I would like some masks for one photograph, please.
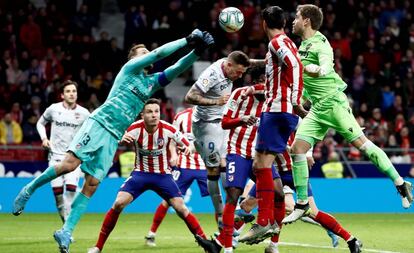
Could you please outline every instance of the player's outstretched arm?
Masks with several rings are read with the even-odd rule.
[[[180,39],[167,43],[140,57],[134,58],[130,60],[123,66],[126,71],[137,71],[141,70],[150,65],[170,55],[180,49],[189,44],[193,46],[203,40],[203,34],[200,30],[196,29],[189,35],[185,38]]]

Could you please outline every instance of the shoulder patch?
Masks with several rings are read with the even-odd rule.
[[[232,100],[229,105],[229,109],[233,111],[235,111],[237,108],[238,103],[234,100]]]

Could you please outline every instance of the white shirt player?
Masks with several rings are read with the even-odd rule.
[[[89,111],[85,108],[81,106],[77,105],[72,109],[66,108],[62,101],[51,105],[47,108],[40,118],[37,123],[37,129],[42,140],[47,138],[45,125],[51,122],[50,141],[50,149],[49,158],[56,156],[61,156],[65,155],[68,147],[74,136],[89,115]]]
[[[223,68],[223,64],[225,61],[225,59],[220,59],[211,65],[205,70],[202,73],[198,79],[195,84],[198,89],[202,92],[205,98],[214,99],[218,99],[224,95],[230,95],[233,87],[233,82],[224,75]],[[195,123],[200,120],[207,121],[211,121],[221,119],[223,114],[224,106],[218,105],[211,106],[206,106],[196,105],[193,119]]]

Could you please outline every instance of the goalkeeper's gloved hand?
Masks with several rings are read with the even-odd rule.
[[[194,29],[191,34],[186,37],[187,42],[190,47],[195,48],[196,45],[203,42],[203,32],[198,29]]]
[[[215,43],[214,40],[213,36],[209,33],[205,31],[203,33],[203,38],[201,43],[196,44],[194,53],[199,56],[207,49],[212,47],[214,44]]]

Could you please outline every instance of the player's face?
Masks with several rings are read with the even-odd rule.
[[[160,120],[160,106],[157,104],[149,104],[145,106],[143,113],[143,117],[145,125],[153,127],[153,126],[157,126]]]
[[[135,50],[136,54],[135,57],[139,57],[148,53],[149,53],[149,50],[146,48],[139,48]]]
[[[303,34],[304,28],[304,20],[300,12],[301,11],[297,11],[297,12],[295,16],[295,20],[294,18],[292,30],[293,34],[295,34],[301,36]]]
[[[226,73],[227,78],[228,78],[232,81],[234,81],[242,77],[242,75],[246,72],[247,68],[245,66],[228,61],[226,65],[225,71]]]
[[[77,100],[77,89],[75,85],[71,84],[72,85],[67,85],[64,89],[62,95],[61,93],[61,98],[62,98],[64,102],[70,105],[75,104]]]

